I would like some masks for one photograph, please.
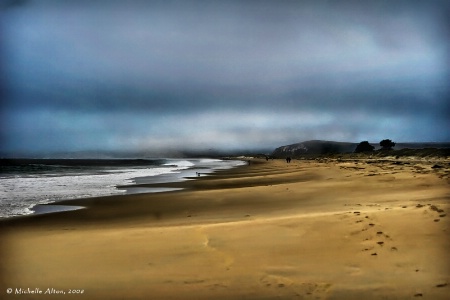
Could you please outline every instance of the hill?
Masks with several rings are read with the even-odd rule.
[[[323,154],[344,153],[353,152],[356,147],[357,143],[338,142],[330,141],[312,140],[299,143],[283,146],[277,148],[272,152],[272,156],[279,157],[291,156],[314,155]]]
[[[285,157],[290,156],[294,157],[301,156],[311,156],[335,154],[353,153],[359,143],[314,140],[288,145],[279,147],[274,150],[271,155],[274,157]],[[450,149],[450,143],[441,143],[425,142],[423,143],[397,143],[393,150],[403,150],[400,154],[409,153],[408,151],[402,149],[427,149],[427,152],[433,152],[433,149]],[[377,150],[381,148],[378,143],[370,143]],[[437,151],[440,153],[443,151]],[[447,153],[445,150],[443,153]]]

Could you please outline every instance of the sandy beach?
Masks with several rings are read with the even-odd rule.
[[[65,201],[64,205],[83,206],[87,209],[0,220],[0,299],[295,299],[449,299],[450,295],[450,191],[449,160],[432,161],[413,158],[374,160],[293,160],[289,165],[283,160],[251,160],[249,165],[174,184],[158,184],[157,187],[176,187],[184,190],[164,193],[132,195]]]

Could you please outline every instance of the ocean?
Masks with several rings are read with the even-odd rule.
[[[198,172],[203,176],[220,169],[228,169],[244,164],[244,161],[209,159],[102,159],[98,160],[84,159],[2,159],[0,167],[0,218],[5,218],[42,212],[38,209],[40,204],[48,204],[56,201],[113,195],[140,193],[163,192],[171,189],[147,188],[132,187],[133,184],[172,182],[186,180],[185,177],[196,177]],[[59,207],[59,209],[70,210],[70,207]],[[118,186],[128,186],[125,188],[118,188]],[[50,212],[49,208],[44,212]]]

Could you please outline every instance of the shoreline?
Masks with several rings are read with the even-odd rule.
[[[139,194],[70,200],[70,205],[83,206],[87,209],[42,215],[33,215],[0,221],[1,260],[0,293],[10,287],[54,289],[81,288],[87,292],[76,299],[145,299],[151,296],[155,299],[294,299],[298,298],[341,299],[399,299],[419,297],[445,300],[450,290],[450,260],[447,254],[450,245],[449,160],[440,160],[441,168],[434,168],[428,161],[395,160],[390,162],[361,160],[295,160],[288,164],[282,160],[253,159],[250,165],[219,171],[207,176],[176,183],[157,183],[140,187],[175,187],[183,190],[152,194]]]
[[[74,210],[80,208],[80,206],[72,207],[64,202],[74,200],[146,193],[158,193],[179,190],[179,188],[165,187],[155,187],[154,184],[169,183],[174,183],[193,179],[195,174],[201,174],[203,176],[214,173],[217,169],[226,168],[224,169],[232,168],[241,163],[245,163],[241,160],[225,160],[197,158],[190,158],[182,160],[176,159],[161,158],[157,159],[144,160],[138,159],[120,159],[116,160],[106,159],[81,160],[63,159],[10,159],[8,164],[53,166],[54,165],[88,167],[124,167],[133,166],[140,167],[144,169],[147,165],[154,167],[149,170],[167,167],[176,167],[177,169],[166,173],[145,176],[131,177],[126,180],[134,182],[128,184],[120,183],[114,186],[110,185],[103,187],[104,192],[100,186],[95,192],[99,195],[88,195],[68,197],[60,197],[63,199],[39,200],[39,198],[34,199],[35,203],[23,208],[24,212],[21,214],[6,216],[2,216],[0,220],[5,219],[21,217],[38,214],[43,214]],[[148,165],[155,161],[166,162],[166,164],[160,165]],[[55,198],[51,192],[44,197]],[[90,174],[81,174],[82,178]],[[19,197],[18,203],[23,206]],[[191,165],[183,168],[186,163]],[[183,163],[179,167],[177,163]]]
[[[59,204],[61,205],[51,203],[49,204],[38,204],[29,209],[33,211],[33,213],[24,216],[36,215],[52,213],[56,213],[60,212],[76,210],[81,209],[85,209],[85,207],[81,206],[75,206],[65,205]]]

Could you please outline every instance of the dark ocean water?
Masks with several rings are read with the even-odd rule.
[[[170,182],[184,180],[185,177],[192,177],[198,172],[206,174],[218,169],[228,169],[244,163],[240,161],[205,159],[119,159],[97,160],[62,159],[55,160],[41,159],[37,160],[31,159],[9,160],[2,159],[0,167],[0,218],[29,214],[34,212],[33,207],[39,204],[47,204],[55,201],[130,193],[157,192],[166,191],[162,189],[148,189],[136,188],[118,189],[117,186],[126,185],[132,185],[137,183]]]

